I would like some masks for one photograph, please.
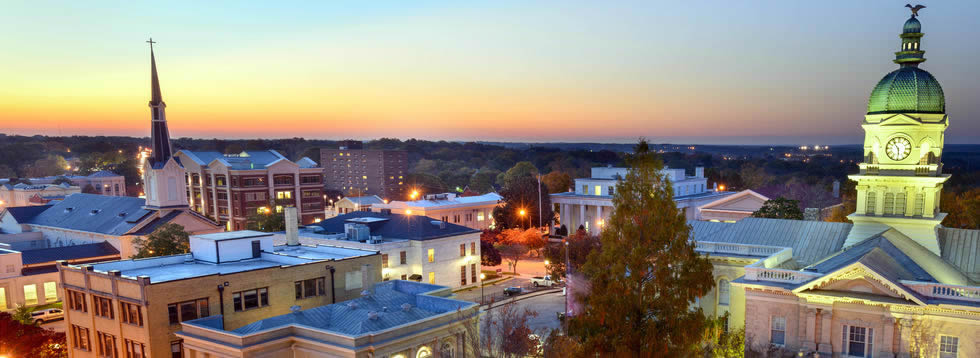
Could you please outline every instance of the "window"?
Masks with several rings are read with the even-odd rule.
[[[596,185],[594,188],[595,192],[595,195],[601,195],[601,187],[600,185]]]
[[[122,322],[125,323],[139,326],[143,326],[143,321],[141,311],[141,306],[135,304],[124,302],[120,302],[120,314]]]
[[[435,284],[435,272],[429,272],[428,276],[430,285],[431,284]]]
[[[293,183],[293,178],[290,176],[278,176],[274,177],[274,184],[277,185],[292,185]]]
[[[465,244],[460,244],[460,257],[465,257],[466,255],[466,249]]]
[[[114,358],[118,356],[117,353],[115,341],[115,336],[100,332],[97,332],[97,352],[99,357]]]
[[[875,214],[876,198],[876,193],[874,192],[869,191],[867,194],[866,205],[866,214],[871,214],[871,215]]]
[[[250,193],[245,193],[245,199],[247,202],[252,201],[265,201],[266,197],[266,193],[264,192],[252,192]]]
[[[28,284],[23,286],[25,302],[26,305],[37,305],[38,303],[37,289],[36,284]]]
[[[471,282],[472,282],[476,283],[477,281],[476,264],[471,264]]]
[[[233,293],[232,298],[235,311],[242,311],[262,307],[268,306],[268,288],[259,288],[257,289],[242,291]]]
[[[6,271],[7,273],[11,273],[15,272],[15,266],[13,265],[7,265],[6,267]],[[32,244],[34,243],[32,240]]]
[[[44,282],[43,284],[45,299],[45,301],[49,303],[52,302],[57,301],[57,286],[56,282],[50,281],[52,282]]]
[[[309,279],[295,282],[295,299],[301,299],[318,296],[325,296],[325,278],[321,277],[319,278]]]
[[[771,344],[778,345],[785,345],[786,321],[785,317],[771,317],[771,336],[770,340]]]
[[[895,207],[894,214],[900,216],[904,216],[905,214],[907,202],[906,201],[906,197],[905,193],[897,193],[895,196]]]
[[[169,304],[168,309],[170,324],[176,324],[180,322],[209,316],[208,300],[206,297],[201,299],[193,300]],[[236,311],[238,310],[236,305]]]
[[[181,358],[183,357],[182,352],[182,341],[178,340],[179,341],[175,341],[171,342],[171,358]]]
[[[403,265],[407,264],[407,258],[406,251],[401,251],[400,254],[400,264]]]
[[[71,325],[72,345],[76,348],[81,350],[90,351],[91,347],[89,339],[89,330],[90,329],[75,325]]]
[[[466,285],[467,281],[466,280],[466,267],[467,266],[463,265],[461,267],[460,265],[461,271],[460,270],[461,277],[461,285]]]
[[[884,214],[886,215],[890,215],[894,214],[894,206],[895,202],[894,197],[894,193],[886,193],[884,196]]]
[[[320,182],[320,176],[302,176],[301,179],[301,184],[319,184]]]
[[[67,294],[67,298],[68,304],[70,309],[85,312],[87,312],[87,305],[85,299],[85,294],[81,292],[70,290],[66,290]]]
[[[382,268],[387,268],[389,267],[388,258],[388,254],[382,254]]]
[[[958,337],[944,336],[940,336],[939,357],[942,358],[954,358],[958,357]]]
[[[216,177],[215,175],[215,180],[216,186],[225,186],[225,177],[222,175],[217,175]]]
[[[93,307],[94,313],[98,316],[110,319],[114,318],[112,299],[93,295]]]
[[[873,350],[873,328],[843,325],[842,334],[842,353],[852,357],[864,357],[871,358]]]
[[[291,196],[292,192],[290,191],[277,191],[276,194],[276,198],[279,199],[290,199],[293,197]]]
[[[477,221],[484,221],[485,219],[484,213],[483,212],[479,212],[478,214],[477,212]]]
[[[915,199],[914,210],[913,215],[924,215],[924,194],[922,193],[917,193]]]
[[[582,193],[584,194],[588,194],[588,185],[582,185]]]
[[[614,195],[614,186],[608,186],[607,189],[607,195]]]
[[[470,247],[470,255],[476,256],[475,242],[471,242]]]
[[[137,342],[127,339],[124,340],[126,358],[145,358],[145,344]]]
[[[729,305],[730,299],[730,285],[729,281],[725,279],[721,279],[718,284],[719,291],[718,294],[718,305]]]
[[[6,292],[5,288],[1,287],[0,288],[0,311],[4,311],[8,309],[6,297]]]

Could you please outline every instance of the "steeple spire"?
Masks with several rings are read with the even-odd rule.
[[[155,56],[153,50],[153,44],[157,43],[151,39],[146,42],[150,44],[151,54],[151,99],[148,104],[151,109],[151,130],[152,152],[150,159],[152,164],[162,164],[172,157],[172,151],[170,141],[169,132],[166,120],[165,109],[166,105],[163,101],[155,62]]]

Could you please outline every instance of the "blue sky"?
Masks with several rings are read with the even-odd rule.
[[[503,1],[483,2],[418,1],[300,2],[217,2],[146,3],[23,2],[6,5],[0,16],[0,65],[0,120],[3,132],[27,134],[102,134],[147,135],[148,61],[145,39],[153,35],[172,134],[176,136],[212,137],[417,138],[459,140],[564,141],[630,142],[641,136],[664,142],[720,144],[858,144],[868,94],[880,78],[898,66],[891,62],[900,43],[898,35],[910,12],[899,2],[704,1],[690,2]],[[927,62],[922,67],[935,75],[944,87],[951,126],[947,134],[949,143],[980,143],[980,100],[980,72],[973,63],[980,56],[979,1],[941,1],[921,11]]]

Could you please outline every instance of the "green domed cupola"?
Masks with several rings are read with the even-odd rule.
[[[900,68],[884,76],[874,88],[868,102],[868,114],[897,113],[945,113],[945,101],[943,91],[938,81],[928,72],[918,67],[920,63],[925,62],[924,53],[920,48],[921,39],[924,35],[921,31],[921,24],[914,14],[904,24],[901,39],[901,50],[895,53],[896,57],[894,62],[900,65]]]

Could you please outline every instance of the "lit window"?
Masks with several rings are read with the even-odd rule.
[[[771,344],[778,345],[785,345],[786,321],[785,317],[771,317]]]
[[[428,276],[429,278],[429,283],[431,284],[435,284],[435,272],[429,272]]]
[[[45,282],[43,283],[45,298],[45,302],[52,302],[57,301],[57,286],[56,282]]]
[[[434,249],[428,249],[427,252],[428,261],[429,263],[433,263],[434,261]]]
[[[277,199],[291,199],[291,195],[293,193],[290,191],[280,191],[276,193]]]
[[[36,284],[29,284],[24,286],[24,296],[26,305],[37,305],[38,303],[37,289]]]
[[[601,195],[601,186],[599,185],[597,185],[594,187],[595,191],[595,195]]]
[[[278,213],[282,213],[283,211],[283,207],[279,205],[278,204],[275,208],[275,211]]]
[[[6,297],[6,293],[5,288],[1,287],[0,288],[0,311],[4,311],[8,309]]]
[[[945,336],[941,336],[939,351],[939,358],[954,358],[958,357],[958,337]]]
[[[479,212],[478,214],[477,212],[477,221],[484,221],[485,219],[484,214],[483,212]]]

